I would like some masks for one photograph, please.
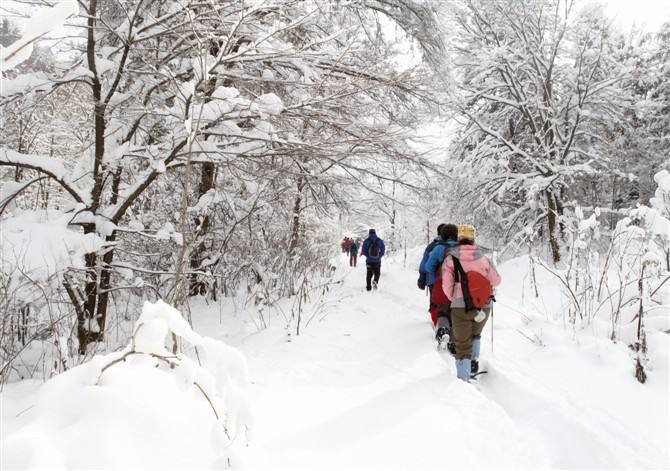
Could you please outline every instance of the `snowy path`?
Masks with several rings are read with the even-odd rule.
[[[251,397],[257,420],[249,455],[250,466],[278,468],[452,468],[475,467],[498,468],[521,467],[606,468],[667,467],[667,420],[667,397],[659,397],[659,389],[642,387],[631,378],[625,350],[604,342],[576,346],[563,331],[543,333],[543,341],[552,348],[535,346],[516,331],[525,326],[515,310],[498,305],[495,320],[495,352],[491,353],[489,325],[484,332],[482,359],[490,374],[471,386],[456,380],[452,358],[435,350],[423,294],[415,288],[415,273],[389,261],[383,265],[379,292],[364,292],[364,265],[354,269],[339,267],[345,277],[338,305],[329,307],[321,322],[313,322],[303,335],[288,342],[277,330],[269,329],[250,336],[239,346],[248,358],[254,383]],[[593,355],[593,349],[615,349],[606,355]],[[578,365],[580,354],[591,359]]]
[[[415,286],[415,271],[392,259],[384,261],[379,292],[364,291],[365,265],[351,270],[342,259],[335,275],[344,282],[333,289],[308,327],[311,305],[305,314],[301,336],[288,339],[281,316],[272,315],[270,328],[257,331],[248,312],[234,307],[230,297],[222,305],[195,303],[193,314],[196,332],[222,339],[240,349],[248,360],[252,383],[248,393],[255,420],[249,446],[233,453],[234,465],[255,469],[491,468],[634,469],[668,468],[668,335],[657,330],[648,336],[652,368],[644,386],[635,381],[627,346],[610,342],[605,332],[573,332],[556,321],[548,321],[544,306],[560,307],[560,300],[547,297],[542,301],[522,295],[525,262],[518,259],[499,267],[503,280],[493,318],[495,339],[491,350],[491,323],[483,332],[482,366],[490,372],[471,385],[457,380],[452,357],[436,351],[424,296]],[[35,467],[143,469],[161,462],[163,467],[202,468],[210,466],[220,451],[211,439],[212,412],[193,389],[175,388],[174,378],[148,366],[149,376],[141,361],[138,367],[107,373],[121,375],[102,388],[92,385],[99,376],[99,366],[87,364],[58,376],[41,388],[29,381],[8,385],[0,396],[1,439],[13,451],[10,463]],[[542,290],[553,280],[537,278]]]

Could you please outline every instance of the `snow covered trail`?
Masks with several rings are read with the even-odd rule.
[[[383,264],[379,291],[369,293],[364,290],[365,265],[350,270],[342,258],[339,272],[345,276],[338,303],[325,309],[319,322],[314,321],[301,335],[288,341],[282,329],[268,329],[252,335],[237,345],[247,356],[254,383],[251,392],[256,418],[255,432],[248,455],[251,467],[294,468],[557,468],[655,468],[668,466],[667,365],[660,365],[655,386],[639,384],[633,379],[625,347],[604,340],[576,341],[556,326],[534,319],[530,324],[513,305],[497,304],[495,315],[495,351],[490,350],[490,323],[483,333],[482,362],[490,373],[471,385],[456,380],[452,357],[436,352],[424,295],[415,286],[415,271],[391,259]],[[540,329],[543,347],[526,340],[518,331]],[[499,297],[516,299],[513,290],[514,266]]]
[[[502,467],[533,466],[544,461],[524,446],[522,436],[502,408],[470,386],[456,381],[451,358],[436,353],[429,319],[423,308],[427,301],[419,290],[409,291],[407,287],[415,286],[414,274],[388,262],[383,265],[379,291],[367,293],[364,289],[365,265],[360,265],[345,276],[341,302],[329,310],[321,322],[311,324],[300,337],[294,337],[288,342],[271,329],[251,336],[240,347],[247,357],[254,382],[251,399],[256,415],[255,435],[249,455],[254,467],[309,468],[365,468]]]
[[[246,391],[255,419],[246,449],[243,436],[236,436],[232,466],[256,469],[435,469],[472,468],[651,469],[668,468],[669,336],[661,330],[650,330],[647,339],[651,363],[646,384],[636,382],[629,350],[624,343],[613,344],[594,322],[592,331],[574,331],[553,319],[548,308],[560,309],[561,299],[551,295],[552,279],[538,275],[537,282],[545,298],[532,298],[522,290],[528,260],[516,259],[499,266],[503,280],[493,318],[493,350],[490,321],[483,331],[481,365],[488,373],[469,385],[456,379],[453,358],[436,350],[425,295],[415,287],[417,250],[408,259],[408,267],[392,257],[384,261],[379,291],[364,291],[365,265],[350,269],[341,257],[335,276],[343,281],[328,293],[325,304],[307,306],[300,335],[288,337],[281,315],[265,316],[271,326],[259,331],[252,320],[258,315],[235,307],[233,298],[224,298],[221,305],[196,300],[193,307],[194,331],[238,347],[248,359],[251,385]],[[67,371],[42,386],[26,381],[6,386],[0,397],[0,437],[13,458],[7,463],[21,467],[138,469],[150,467],[201,468],[228,463],[217,459],[223,448],[212,440],[212,410],[194,388],[182,390],[174,376],[141,362],[135,367],[112,369],[103,388],[93,387],[101,367],[91,363]]]

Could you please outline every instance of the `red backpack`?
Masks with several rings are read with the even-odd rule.
[[[493,293],[493,288],[487,277],[476,271],[465,272],[458,258],[453,257],[454,267],[454,282],[460,282],[463,294],[466,310],[477,310],[483,308],[489,301],[492,297]]]

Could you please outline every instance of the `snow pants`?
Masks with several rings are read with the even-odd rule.
[[[476,322],[474,318],[478,311],[466,311],[465,308],[451,307],[452,337],[455,343],[456,353],[456,359],[470,359],[472,352],[472,343],[473,339],[480,338],[484,327],[490,316],[490,308],[481,309],[486,313],[486,318],[480,322]]]
[[[449,324],[451,323],[450,314],[450,299],[445,294],[442,287],[442,277],[439,273],[436,278],[436,283],[430,286],[430,305],[429,309],[434,328],[444,326],[445,319],[440,323],[439,319],[445,317]]]
[[[379,282],[380,274],[381,262],[367,262],[366,265],[367,270],[366,271],[366,290],[370,291],[372,288],[371,283],[374,276],[375,285]]]
[[[355,267],[357,266],[357,254],[350,254],[350,261],[349,259],[350,266]]]
[[[451,325],[450,304],[436,304],[431,301],[429,307],[429,311],[431,318],[432,323],[434,327],[440,327],[440,318],[445,318]]]

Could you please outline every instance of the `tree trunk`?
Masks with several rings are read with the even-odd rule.
[[[85,255],[85,263],[87,280],[85,285],[83,306],[78,310],[78,324],[77,331],[80,354],[85,354],[88,344],[103,340],[106,321],[108,298],[107,290],[109,289],[111,280],[111,269],[107,264],[113,260],[113,250],[109,250],[103,257],[104,266],[98,273],[98,255],[94,252]],[[96,59],[96,42],[95,35],[97,8],[97,0],[91,0],[88,20],[87,47],[87,57],[88,67],[92,76],[91,86],[94,102],[94,137],[93,188],[91,192],[91,204],[89,210],[95,214],[102,201],[104,181],[104,165],[106,122],[105,116],[106,106],[102,99],[102,85],[97,74]],[[84,225],[84,234],[96,233],[96,223]],[[94,318],[98,325],[98,331],[92,331],[90,324]],[[111,235],[106,240],[114,240],[116,235]]]
[[[300,241],[300,216],[302,200],[302,191],[305,184],[303,176],[299,176],[297,184],[297,193],[294,201],[293,214],[293,221],[291,237],[289,245],[289,254],[293,254]]]
[[[191,253],[189,265],[193,272],[200,269],[207,247],[203,239],[209,229],[210,223],[210,219],[208,215],[205,215],[196,217],[195,224],[198,229],[193,240],[201,240],[193,249]],[[201,176],[198,191],[198,199],[215,187],[216,173],[216,166],[212,163],[206,163],[201,166]],[[199,279],[198,275],[192,274],[189,277],[189,295],[193,296],[207,294],[207,287],[203,280]]]
[[[553,262],[557,264],[560,260],[560,250],[556,232],[556,224],[557,214],[556,201],[551,190],[545,190],[545,194],[547,205],[547,221],[550,244],[552,254]]]

